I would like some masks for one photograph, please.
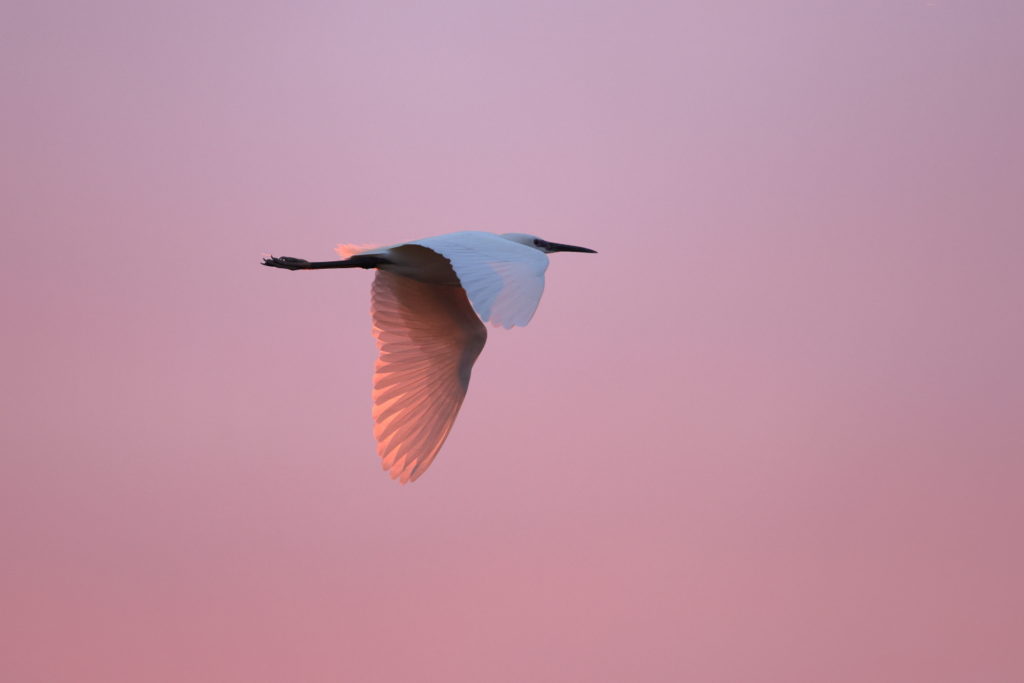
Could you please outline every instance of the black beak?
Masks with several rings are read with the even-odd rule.
[[[588,248],[577,246],[555,243],[547,242],[547,251],[552,252],[569,252],[592,253],[597,253],[596,251]]]

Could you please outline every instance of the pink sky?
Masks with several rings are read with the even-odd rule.
[[[720,683],[1006,682],[1024,679],[1024,495],[1024,161],[1024,6],[1017,2],[372,2],[57,2],[8,2],[0,12],[0,208],[4,235],[0,488],[0,680],[56,682],[694,681]],[[388,479],[375,456],[370,409],[369,273],[344,271],[289,274],[258,266],[262,252],[330,260],[337,242],[388,243],[462,229],[526,232],[599,250],[598,256],[554,254],[544,301],[529,328],[492,332],[453,434],[426,476],[405,488]]]

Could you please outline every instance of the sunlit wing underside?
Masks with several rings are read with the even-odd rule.
[[[486,340],[486,329],[472,308],[463,289],[457,286],[425,283],[378,269],[372,289],[372,319],[379,352],[374,379],[373,412],[378,450],[384,469],[403,483],[417,479],[429,466],[449,434],[467,390],[472,367]]]

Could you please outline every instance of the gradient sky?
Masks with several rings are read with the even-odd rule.
[[[0,679],[19,682],[684,681],[722,683],[1005,682],[1024,679],[1024,496],[1024,125],[1024,5],[1017,1],[753,2],[86,2],[13,0],[0,6],[0,216],[3,232],[0,424]],[[461,229],[526,232],[599,250],[598,256],[553,255],[545,298],[529,328],[492,332],[452,436],[429,472],[415,484],[399,487],[382,472],[371,441],[369,273],[284,273],[259,266],[263,252],[329,260],[337,242],[384,244]]]

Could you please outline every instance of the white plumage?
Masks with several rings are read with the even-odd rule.
[[[506,328],[527,325],[535,313],[544,289],[544,277],[549,261],[544,252],[520,242],[490,233],[480,232],[458,232],[412,242],[426,247],[444,256],[451,264],[474,309],[483,321]]]

